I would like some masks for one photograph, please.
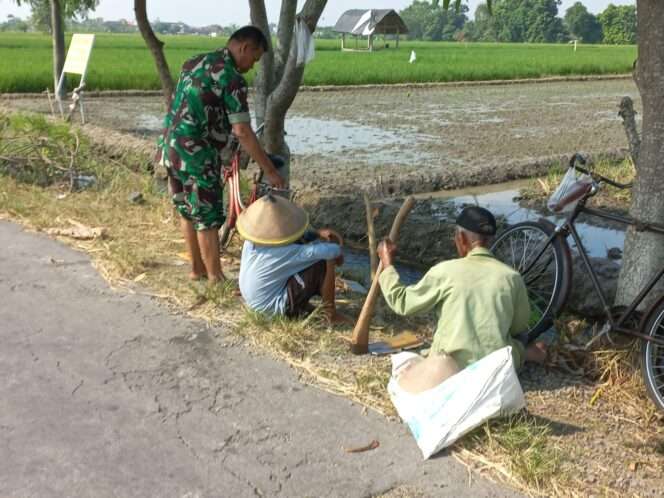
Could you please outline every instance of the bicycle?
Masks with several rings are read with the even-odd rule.
[[[245,209],[259,198],[270,192],[274,192],[278,195],[290,194],[290,189],[273,188],[270,184],[262,182],[262,170],[254,174],[251,188],[247,197],[243,200],[240,171],[246,168],[248,161],[243,162],[240,144],[236,143],[233,147],[230,164],[222,169],[224,182],[228,188],[228,202],[226,219],[219,232],[220,247],[225,248],[229,245],[235,232],[235,225],[238,217]],[[285,166],[285,160],[280,156],[268,154],[268,156],[278,171]],[[262,132],[263,124],[256,131],[257,136]]]
[[[611,180],[578,165],[586,165],[586,161],[579,153],[570,158],[569,168],[588,175],[590,181],[577,183],[553,208],[558,212],[576,202],[564,221],[557,226],[547,220],[521,222],[510,227],[497,237],[491,248],[495,256],[521,273],[525,281],[531,303],[532,312],[528,332],[528,342],[532,342],[552,325],[554,317],[562,310],[569,294],[572,281],[572,262],[570,249],[567,238],[571,235],[601,303],[607,320],[600,334],[619,333],[642,341],[640,355],[641,370],[648,394],[657,407],[664,412],[664,294],[658,297],[638,322],[638,326],[629,325],[639,314],[636,310],[650,292],[664,275],[664,264],[655,274],[629,305],[624,309],[612,309],[609,305],[575,226],[576,219],[582,213],[627,225],[635,226],[637,230],[664,234],[664,225],[645,223],[630,217],[619,216],[604,210],[587,207],[586,202],[598,193],[603,183],[619,189],[631,188],[632,184],[624,184]]]

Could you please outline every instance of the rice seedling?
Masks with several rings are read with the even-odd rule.
[[[468,81],[582,75],[623,74],[630,72],[636,55],[636,46],[582,45],[576,53],[564,44],[517,44],[426,42],[403,42],[398,49],[392,48],[372,52],[340,52],[338,40],[316,40],[317,56],[305,69],[304,85],[352,85]],[[158,90],[160,86],[152,58],[139,34],[105,34],[97,34],[86,80],[87,90]],[[0,92],[40,92],[53,87],[50,37],[41,34],[0,33]],[[225,39],[191,36],[164,36],[165,54],[174,78],[178,76],[179,70],[184,61],[195,54],[216,49],[225,44]],[[417,52],[417,60],[413,65],[408,62],[411,49]],[[69,81],[69,89],[73,87],[78,81]]]

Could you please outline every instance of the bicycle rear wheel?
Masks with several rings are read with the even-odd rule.
[[[492,245],[491,250],[498,259],[522,274],[527,289],[531,307],[531,314],[528,331],[528,342],[532,342],[542,333],[551,327],[554,317],[563,306],[569,293],[571,282],[571,258],[568,246],[560,237],[555,237],[538,258],[539,253],[553,233],[553,226],[549,223],[526,221],[512,226],[500,234]]]
[[[643,341],[641,352],[641,370],[648,394],[660,411],[664,409],[664,346],[659,345],[648,341]],[[644,320],[644,326],[641,332],[649,336],[664,340],[664,296],[657,305],[652,310]]]

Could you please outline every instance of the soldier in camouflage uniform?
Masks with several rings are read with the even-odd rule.
[[[244,149],[260,166],[268,182],[282,188],[284,183],[259,143],[251,127],[247,96],[247,84],[242,74],[250,70],[268,48],[268,41],[260,30],[252,26],[246,26],[233,33],[226,48],[193,57],[184,63],[170,109],[164,120],[164,130],[159,142],[157,160],[167,169],[172,200],[181,216],[181,226],[192,262],[191,278],[198,279],[206,276],[211,283],[224,279],[219,258],[218,231],[224,221],[222,197],[222,159],[229,158],[230,134],[235,135]]]

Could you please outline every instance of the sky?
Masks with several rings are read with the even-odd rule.
[[[197,0],[190,2],[179,0],[147,0],[148,18],[169,22],[181,21],[192,26],[200,26],[212,24],[228,25],[233,24],[243,25],[249,23],[249,12],[248,3],[241,0],[221,2],[217,0]],[[413,0],[329,0],[319,25],[324,26],[333,25],[344,11],[353,8],[391,8],[399,11],[411,4]],[[134,17],[132,0],[101,0],[93,16],[105,18],[105,20],[130,19]],[[9,14],[24,18],[28,17],[30,12],[28,6],[17,7],[14,0],[0,0],[0,21],[4,21]],[[581,0],[588,10],[596,14],[604,10],[608,4],[612,3],[616,5],[635,4],[635,0]],[[280,0],[265,0],[270,22],[277,22],[279,12]],[[483,0],[463,0],[469,5],[471,19],[478,4],[483,3]],[[578,0],[563,0],[558,15],[563,16],[566,9]],[[299,0],[298,5],[304,4],[303,0]]]

